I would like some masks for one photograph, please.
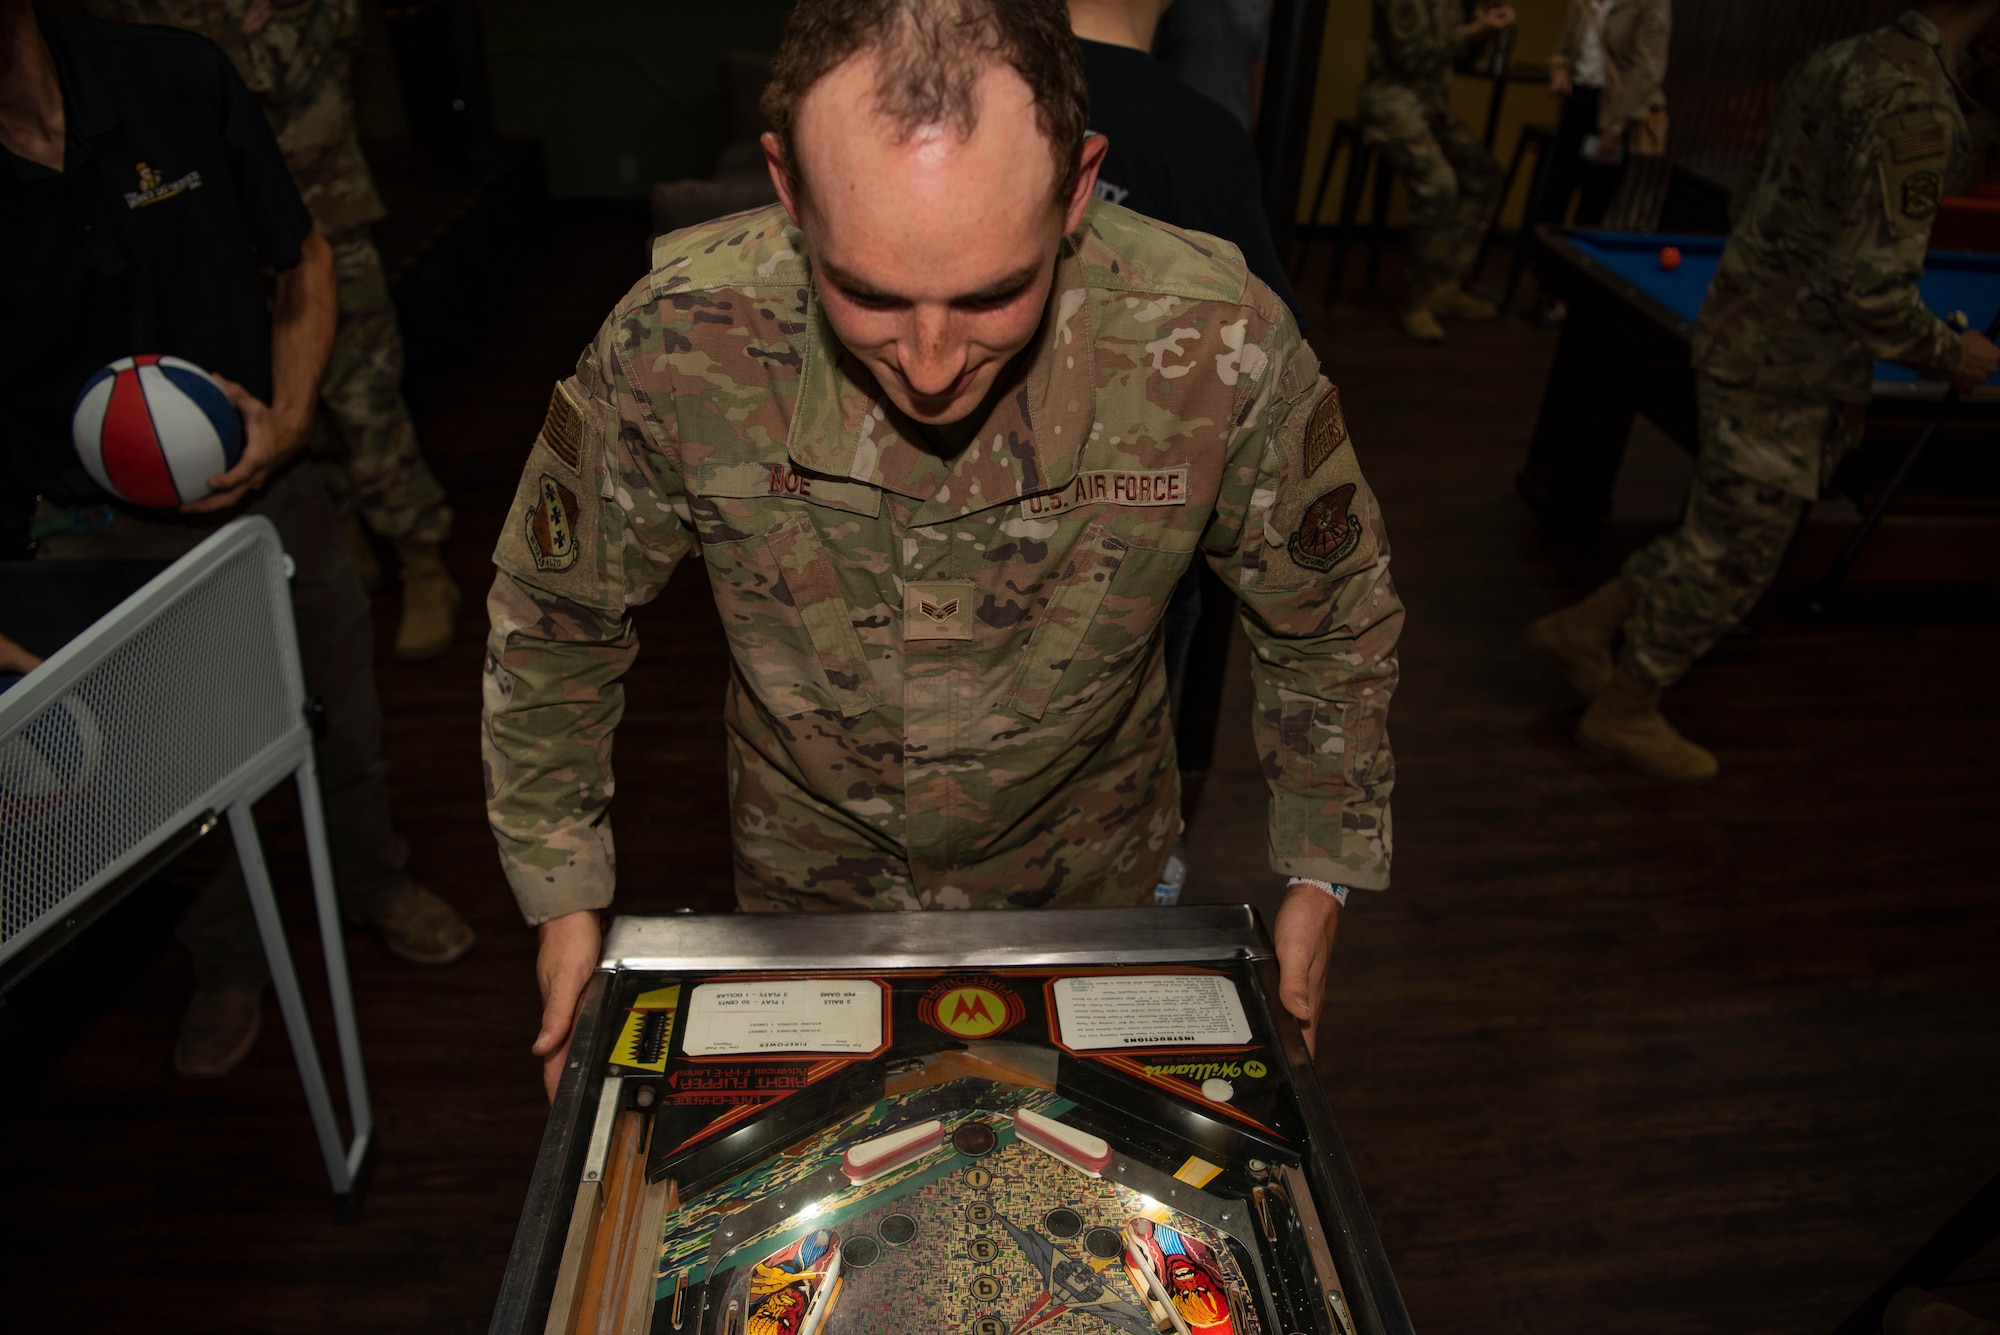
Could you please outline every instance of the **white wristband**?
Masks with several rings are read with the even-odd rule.
[[[1296,877],[1290,878],[1289,885],[1311,885],[1330,895],[1344,907],[1348,900],[1349,888],[1344,885],[1311,878]]]

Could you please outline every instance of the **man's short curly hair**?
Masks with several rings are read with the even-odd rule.
[[[1088,94],[1079,47],[1072,32],[1065,0],[799,0],[787,19],[770,82],[762,96],[763,109],[784,148],[787,175],[795,195],[803,190],[793,139],[798,107],[813,84],[853,56],[872,50],[878,58],[876,105],[905,138],[928,126],[943,125],[964,137],[977,124],[976,83],[989,67],[1004,61],[1022,77],[1032,91],[1038,127],[1049,143],[1055,166],[1057,204],[1065,204],[1075,186],[1088,115]]]

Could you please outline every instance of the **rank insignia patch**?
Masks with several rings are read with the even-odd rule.
[[[1913,173],[1903,181],[1901,205],[1902,211],[1907,218],[1920,220],[1933,217],[1937,212],[1942,194],[1942,181],[1939,172],[1924,170]]]
[[[565,571],[575,564],[578,553],[576,526],[578,515],[578,502],[574,491],[544,472],[539,478],[538,499],[525,516],[528,546],[537,569],[552,572]]]
[[[970,614],[974,598],[974,587],[970,581],[926,581],[905,583],[904,635],[907,640],[959,640],[972,638]]]
[[[1298,566],[1325,573],[1356,549],[1360,535],[1360,523],[1351,508],[1357,488],[1354,483],[1346,483],[1324,494],[1307,506],[1287,544],[1287,551]]]
[[[1330,385],[1312,411],[1305,435],[1302,478],[1310,478],[1348,439],[1337,387]]]
[[[554,389],[540,434],[541,440],[552,453],[572,470],[579,469],[581,461],[581,435],[582,425],[579,410],[559,383]]]

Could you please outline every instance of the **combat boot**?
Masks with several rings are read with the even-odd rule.
[[[2000,1335],[2000,1323],[1973,1315],[1925,1291],[1913,1288],[1902,1290],[1893,1297],[1884,1314],[1883,1329],[1886,1335]]]
[[[1432,292],[1427,303],[1431,311],[1439,315],[1467,321],[1489,321],[1498,317],[1499,310],[1496,305],[1467,293],[1456,280],[1441,284]]]
[[[354,569],[359,577],[365,592],[372,598],[382,587],[384,575],[381,565],[373,550],[367,532],[358,516],[351,512],[341,518],[341,531]]]
[[[433,966],[451,965],[470,951],[477,938],[472,926],[449,904],[423,886],[413,886],[392,908],[372,919],[349,914],[351,921],[366,922],[380,932],[389,953],[409,963]]]
[[[1615,669],[1614,650],[1618,635],[1634,609],[1618,578],[1613,578],[1579,603],[1539,619],[1530,626],[1527,639],[1532,650],[1561,667],[1576,690],[1587,700],[1596,700]]]
[[[1640,680],[1627,669],[1618,665],[1577,726],[1574,739],[1588,751],[1628,764],[1650,777],[1673,783],[1699,783],[1713,779],[1720,767],[1714,754],[1681,736],[1658,711],[1660,688]]]
[[[396,657],[406,661],[422,661],[438,657],[450,646],[455,634],[455,621],[461,607],[461,593],[442,560],[439,545],[403,542],[397,545],[402,567],[403,609],[395,644]]]
[[[1399,320],[1406,335],[1417,342],[1429,345],[1441,344],[1444,340],[1445,332],[1435,315],[1426,305],[1415,305],[1400,312]]]
[[[218,1078],[236,1069],[250,1053],[261,1031],[261,986],[253,988],[235,987],[201,987],[194,993],[183,1016],[174,1053],[174,1069],[184,1078]]]

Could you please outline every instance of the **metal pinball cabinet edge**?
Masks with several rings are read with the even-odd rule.
[[[832,1335],[961,1330],[976,1335],[1405,1335],[1411,1324],[1295,1021],[1274,1002],[1279,982],[1270,940],[1249,906],[1164,909],[618,917],[586,991],[490,1329],[498,1335]]]

